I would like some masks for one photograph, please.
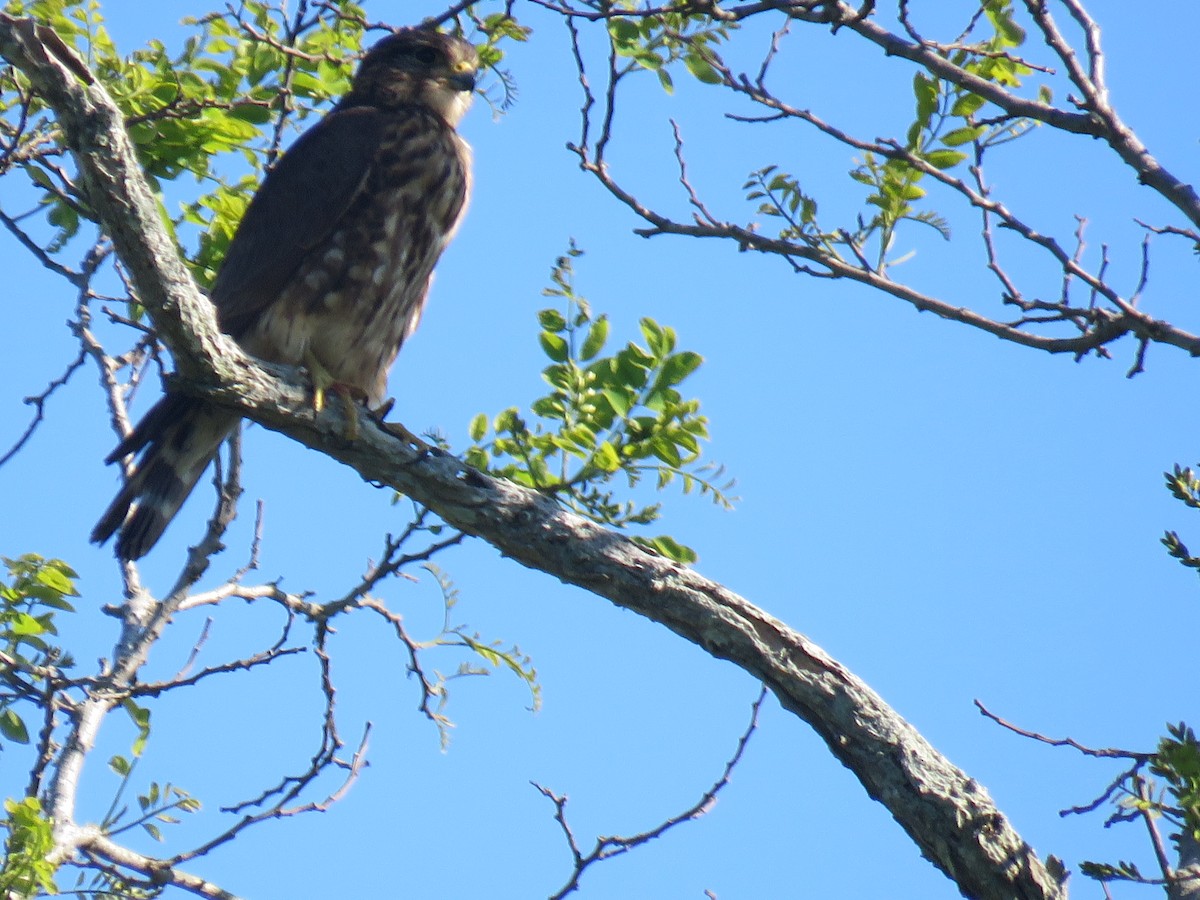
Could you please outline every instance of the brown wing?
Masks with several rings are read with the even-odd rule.
[[[211,293],[222,328],[236,339],[252,328],[260,312],[277,298],[311,249],[330,233],[363,188],[382,133],[382,115],[370,106],[336,109],[297,140],[272,169],[251,202],[229,248]]]

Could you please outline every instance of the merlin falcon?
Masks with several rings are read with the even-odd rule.
[[[314,381],[314,405],[320,410],[326,390],[365,401],[370,410],[384,405],[388,372],[399,350],[418,325],[435,264],[459,225],[469,197],[471,150],[455,129],[470,103],[479,61],[474,47],[460,38],[412,27],[380,40],[363,58],[346,96],[278,160],[251,201],[210,292],[220,327],[253,356],[276,363],[305,367]],[[154,545],[240,419],[236,412],[168,391],[106,459],[110,463],[140,452],[132,473],[95,528],[90,539],[101,544],[117,532],[115,555],[128,561],[144,556]]]

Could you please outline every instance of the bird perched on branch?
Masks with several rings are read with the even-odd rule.
[[[272,169],[247,208],[210,293],[221,327],[252,356],[278,363],[305,366],[313,381],[315,408],[322,408],[327,390],[378,408],[385,400],[387,374],[404,340],[417,328],[435,264],[458,226],[469,196],[471,149],[454,129],[471,102],[479,60],[472,44],[458,38],[423,29],[404,29],[378,42],[361,61],[350,90],[319,123],[301,136]],[[123,559],[139,559],[151,549],[239,421],[237,413],[197,399],[168,392],[106,459],[110,463],[140,451],[134,470],[93,531],[91,540],[101,544],[117,531],[116,555]]]

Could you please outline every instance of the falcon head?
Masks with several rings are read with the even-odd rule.
[[[386,109],[415,104],[429,106],[452,126],[456,125],[470,105],[479,63],[474,46],[458,37],[420,28],[405,28],[379,41],[364,57],[354,78],[349,100],[356,105],[369,105]]]

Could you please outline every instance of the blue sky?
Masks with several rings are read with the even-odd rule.
[[[468,220],[442,263],[424,323],[392,372],[398,417],[414,430],[435,427],[462,448],[471,415],[526,403],[541,392],[535,322],[551,263],[573,237],[587,253],[577,264],[578,289],[613,320],[614,341],[633,338],[644,314],[671,325],[707,362],[688,385],[702,401],[714,436],[705,452],[737,477],[738,508],[728,513],[699,498],[667,494],[662,529],[700,551],[699,569],[805,633],[865,680],[945,754],[984,785],[1030,844],[1064,859],[1152,859],[1141,833],[1057,813],[1097,796],[1117,769],[1017,738],[977,715],[974,698],[1023,727],[1096,745],[1150,749],[1168,721],[1195,718],[1188,643],[1196,617],[1196,577],[1169,560],[1157,540],[1168,527],[1194,538],[1200,524],[1161,487],[1163,470],[1197,461],[1187,356],[1151,347],[1146,374],[1127,380],[1134,346],[1118,343],[1111,361],[1050,358],[843,285],[794,277],[783,263],[710,243],[632,235],[639,223],[582,173],[563,145],[577,136],[579,98],[560,23],[524,6],[536,35],[508,61],[521,89],[516,107],[497,121],[478,103],[462,128],[476,150],[476,191]],[[455,618],[532,655],[545,705],[532,714],[522,685],[504,674],[456,683],[448,712],[456,724],[448,753],[420,714],[399,648],[365,616],[343,623],[335,644],[340,716],[349,741],[372,720],[371,766],[346,799],[326,813],[261,826],[191,868],[244,897],[321,896],[452,898],[548,896],[567,877],[568,854],[535,781],[571,797],[570,819],[585,847],[595,834],[636,833],[695,802],[732,753],[758,688],[750,677],[652,624],[470,542],[437,560],[462,592]],[[804,724],[768,700],[742,766],[710,815],[585,875],[582,897],[830,896],[953,897],[958,895]],[[172,830],[172,842],[200,841],[224,826],[218,810],[303,767],[316,743],[319,707],[311,653],[250,674],[213,681],[158,704],[141,776],[182,785],[205,802],[205,812]],[[748,171],[773,162],[799,175],[833,221],[856,211],[863,192],[844,175],[853,153],[796,127],[735,125],[721,116],[746,107],[680,74],[670,97],[649,76],[627,96],[614,140],[613,170],[668,212],[687,214],[675,174],[669,117],[679,119],[694,183],[727,219],[749,218],[739,189]],[[0,553],[62,556],[81,572],[81,614],[66,629],[85,671],[111,649],[115,624],[94,611],[120,597],[110,550],[89,547],[85,536],[117,485],[101,460],[112,444],[90,369],[52,400],[46,422],[26,450],[0,472]],[[260,577],[330,598],[347,589],[406,511],[332,461],[257,427],[246,434],[244,487],[267,505]],[[1141,232],[1132,218],[1167,223],[1171,210],[1094,142],[1039,133],[998,160],[990,175],[1006,202],[1039,229],[1069,240],[1076,213],[1089,219],[1089,260],[1108,243],[1114,281],[1126,289],[1136,276]],[[1129,4],[1097,0],[1088,4],[1104,27],[1114,102],[1161,160],[1184,176],[1196,162],[1190,46],[1200,15],[1191,3],[1166,4],[1173,27],[1157,30]],[[798,27],[777,78],[792,100],[868,138],[903,129],[911,114],[911,69],[840,36]],[[0,445],[7,447],[28,422],[20,398],[39,392],[72,358],[70,290],[1,242],[9,307]],[[996,290],[981,266],[972,217],[957,215],[952,244],[916,231],[902,237],[918,254],[899,274],[962,304],[1001,316]],[[1157,238],[1144,309],[1194,331],[1194,260],[1184,242]],[[217,610],[202,662],[213,663],[269,644],[282,622],[277,609],[236,604]],[[153,36],[178,45],[180,17],[205,11],[192,2],[106,3],[114,37],[126,53]],[[151,589],[166,590],[212,505],[203,487],[142,569]],[[85,806],[101,814],[115,785],[102,760],[128,748],[133,729],[114,716],[85,775]],[[429,578],[380,590],[416,631],[440,624],[439,591]],[[182,614],[155,654],[146,678],[169,676],[186,658],[207,613]],[[244,561],[252,516],[248,503],[211,578],[214,584]],[[1012,249],[1029,291],[1054,296],[1058,280]],[[438,5],[370,3],[370,15],[406,23]],[[1100,888],[1074,877],[1074,897],[1101,897]]]

